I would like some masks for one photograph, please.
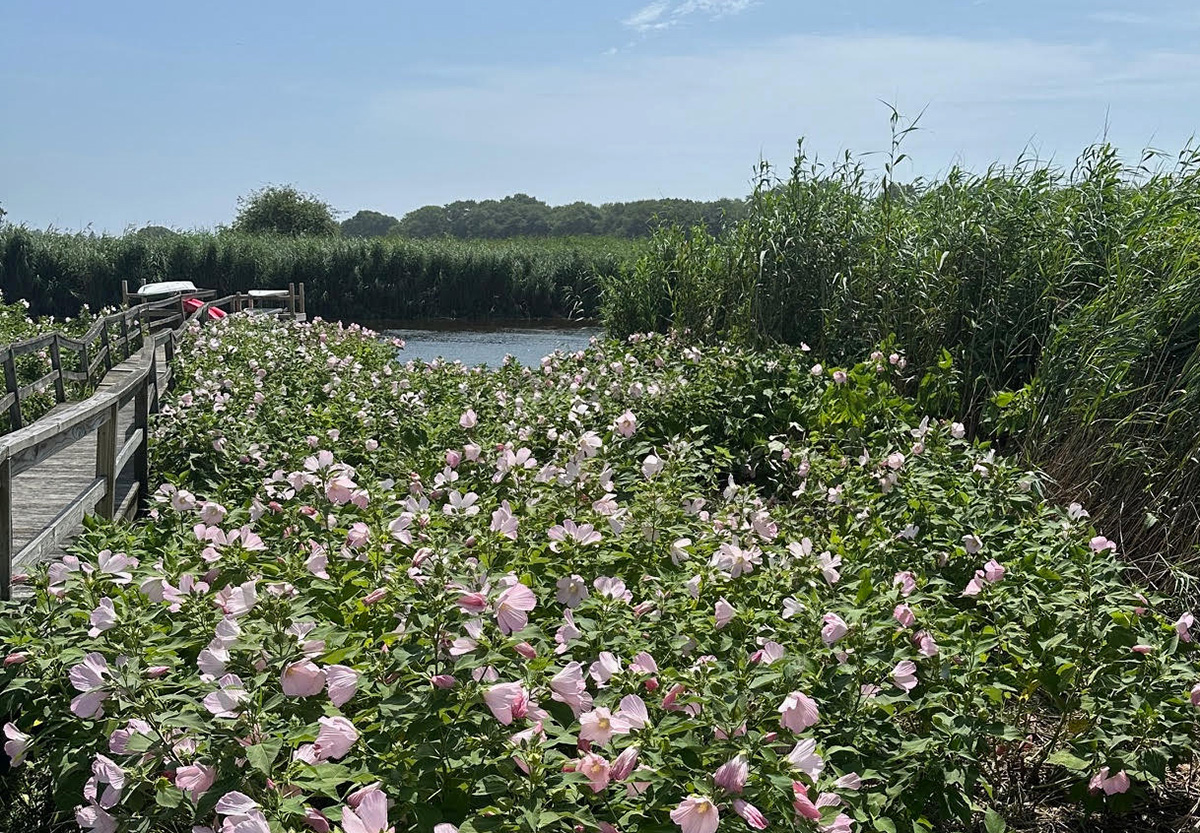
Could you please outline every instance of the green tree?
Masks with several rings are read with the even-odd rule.
[[[555,236],[576,236],[600,234],[602,230],[603,215],[600,209],[595,206],[585,202],[580,201],[566,205],[552,208],[550,218],[551,234]]]
[[[238,214],[232,225],[232,230],[253,233],[274,233],[295,236],[307,235],[316,236],[336,236],[340,230],[331,206],[314,195],[303,192],[291,185],[269,185],[238,199]]]
[[[399,221],[396,217],[372,210],[361,210],[340,224],[343,236],[350,237],[373,238],[386,236]]]
[[[390,234],[416,238],[439,237],[451,234],[451,228],[446,209],[438,205],[427,205],[407,213],[391,231]]]
[[[171,229],[160,225],[148,225],[132,233],[134,237],[144,240],[157,240],[174,238],[179,236],[178,233]]]

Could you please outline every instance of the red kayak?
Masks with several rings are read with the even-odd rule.
[[[183,301],[184,308],[190,313],[197,311],[204,305],[204,302],[197,298],[188,298]],[[225,311],[215,307],[208,308],[208,315],[210,319],[217,320],[227,317],[227,313]]]

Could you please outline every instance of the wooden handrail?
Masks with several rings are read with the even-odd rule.
[[[94,512],[106,518],[132,517],[149,495],[148,439],[150,414],[158,411],[161,384],[170,384],[178,341],[195,322],[207,322],[211,308],[238,310],[247,306],[248,296],[237,293],[205,302],[185,317],[180,296],[142,304],[98,321],[80,340],[53,333],[0,348],[8,393],[0,396],[0,410],[7,407],[15,429],[0,438],[0,600],[10,599],[13,562],[38,560],[68,538],[85,515]],[[14,552],[12,505],[14,478],[95,431],[97,438],[94,476],[87,487],[69,503],[18,552]],[[128,357],[122,367],[124,377],[82,401],[65,403],[63,380],[92,382],[93,374],[99,367],[112,368],[115,350],[121,349]],[[48,346],[54,368],[31,385],[17,386],[15,357]],[[20,402],[23,395],[53,386],[61,406],[29,425],[20,425]],[[134,403],[133,430],[128,438],[119,438],[117,420],[122,407],[132,399]],[[134,482],[124,495],[116,494],[118,477],[131,462],[134,469]],[[63,347],[78,353],[82,371],[62,369],[61,354]],[[304,312],[302,283],[298,295],[293,288],[289,295],[292,318]],[[167,367],[160,383],[156,351],[160,345],[165,347]],[[108,324],[125,325],[120,338],[108,338]],[[92,357],[89,347],[99,337],[105,345]],[[148,312],[167,310],[169,314],[150,319]],[[133,341],[140,336],[142,345],[134,352]],[[150,323],[158,329],[148,333]]]

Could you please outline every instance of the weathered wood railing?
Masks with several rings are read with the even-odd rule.
[[[171,383],[176,344],[193,321],[206,322],[213,307],[232,312],[250,308],[249,295],[236,294],[209,301],[188,315],[179,296],[133,307],[99,321],[79,340],[53,333],[3,348],[7,393],[0,401],[0,410],[8,408],[17,429],[0,438],[0,599],[10,599],[13,563],[33,564],[71,536],[86,514],[93,513],[108,519],[134,516],[149,492],[148,415],[157,411],[161,390]],[[13,518],[14,478],[95,432],[97,436],[94,477],[38,534],[14,553]],[[54,385],[58,403],[65,403],[64,381],[82,382],[89,387],[112,368],[120,355],[126,359],[123,377],[84,400],[62,405],[29,425],[21,427],[19,408],[22,397]],[[16,386],[14,357],[49,347],[54,370],[28,386]],[[132,430],[126,438],[118,435],[118,414],[132,399],[134,406]],[[117,496],[118,478],[132,461],[134,480],[124,495]],[[80,355],[80,370],[63,369],[61,358],[65,348]],[[161,379],[158,370],[157,347],[164,345],[167,365]],[[292,318],[299,312],[294,306],[277,311]],[[107,330],[116,323],[121,335],[111,338]],[[134,352],[132,342],[140,339],[140,348]],[[137,321],[137,331],[131,332],[129,323]],[[99,341],[98,351],[90,349]]]

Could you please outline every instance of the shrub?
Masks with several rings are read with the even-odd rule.
[[[155,424],[155,465],[171,476],[150,519],[132,526],[93,526],[72,554],[29,579],[35,599],[3,620],[3,706],[20,711],[9,731],[28,763],[53,775],[56,799],[84,824],[185,831],[193,824],[257,831],[338,825],[345,831],[396,829],[689,831],[759,827],[759,813],[781,830],[929,830],[968,826],[984,816],[993,830],[1031,798],[1126,810],[1195,751],[1199,675],[1187,617],[1123,584],[1110,542],[1094,532],[1080,506],[1065,512],[1042,501],[1039,479],[962,438],[963,426],[926,419],[898,390],[906,372],[903,356],[878,353],[850,367],[822,368],[801,351],[688,347],[673,337],[645,337],[486,373],[452,364],[397,363],[392,347],[353,327],[253,322],[237,315],[198,334],[183,352],[179,390]]]
[[[278,186],[267,186],[238,199],[239,210],[232,226],[234,230],[249,234],[266,233],[289,235],[336,236],[340,231],[332,207],[314,195],[302,192],[290,185]]]

